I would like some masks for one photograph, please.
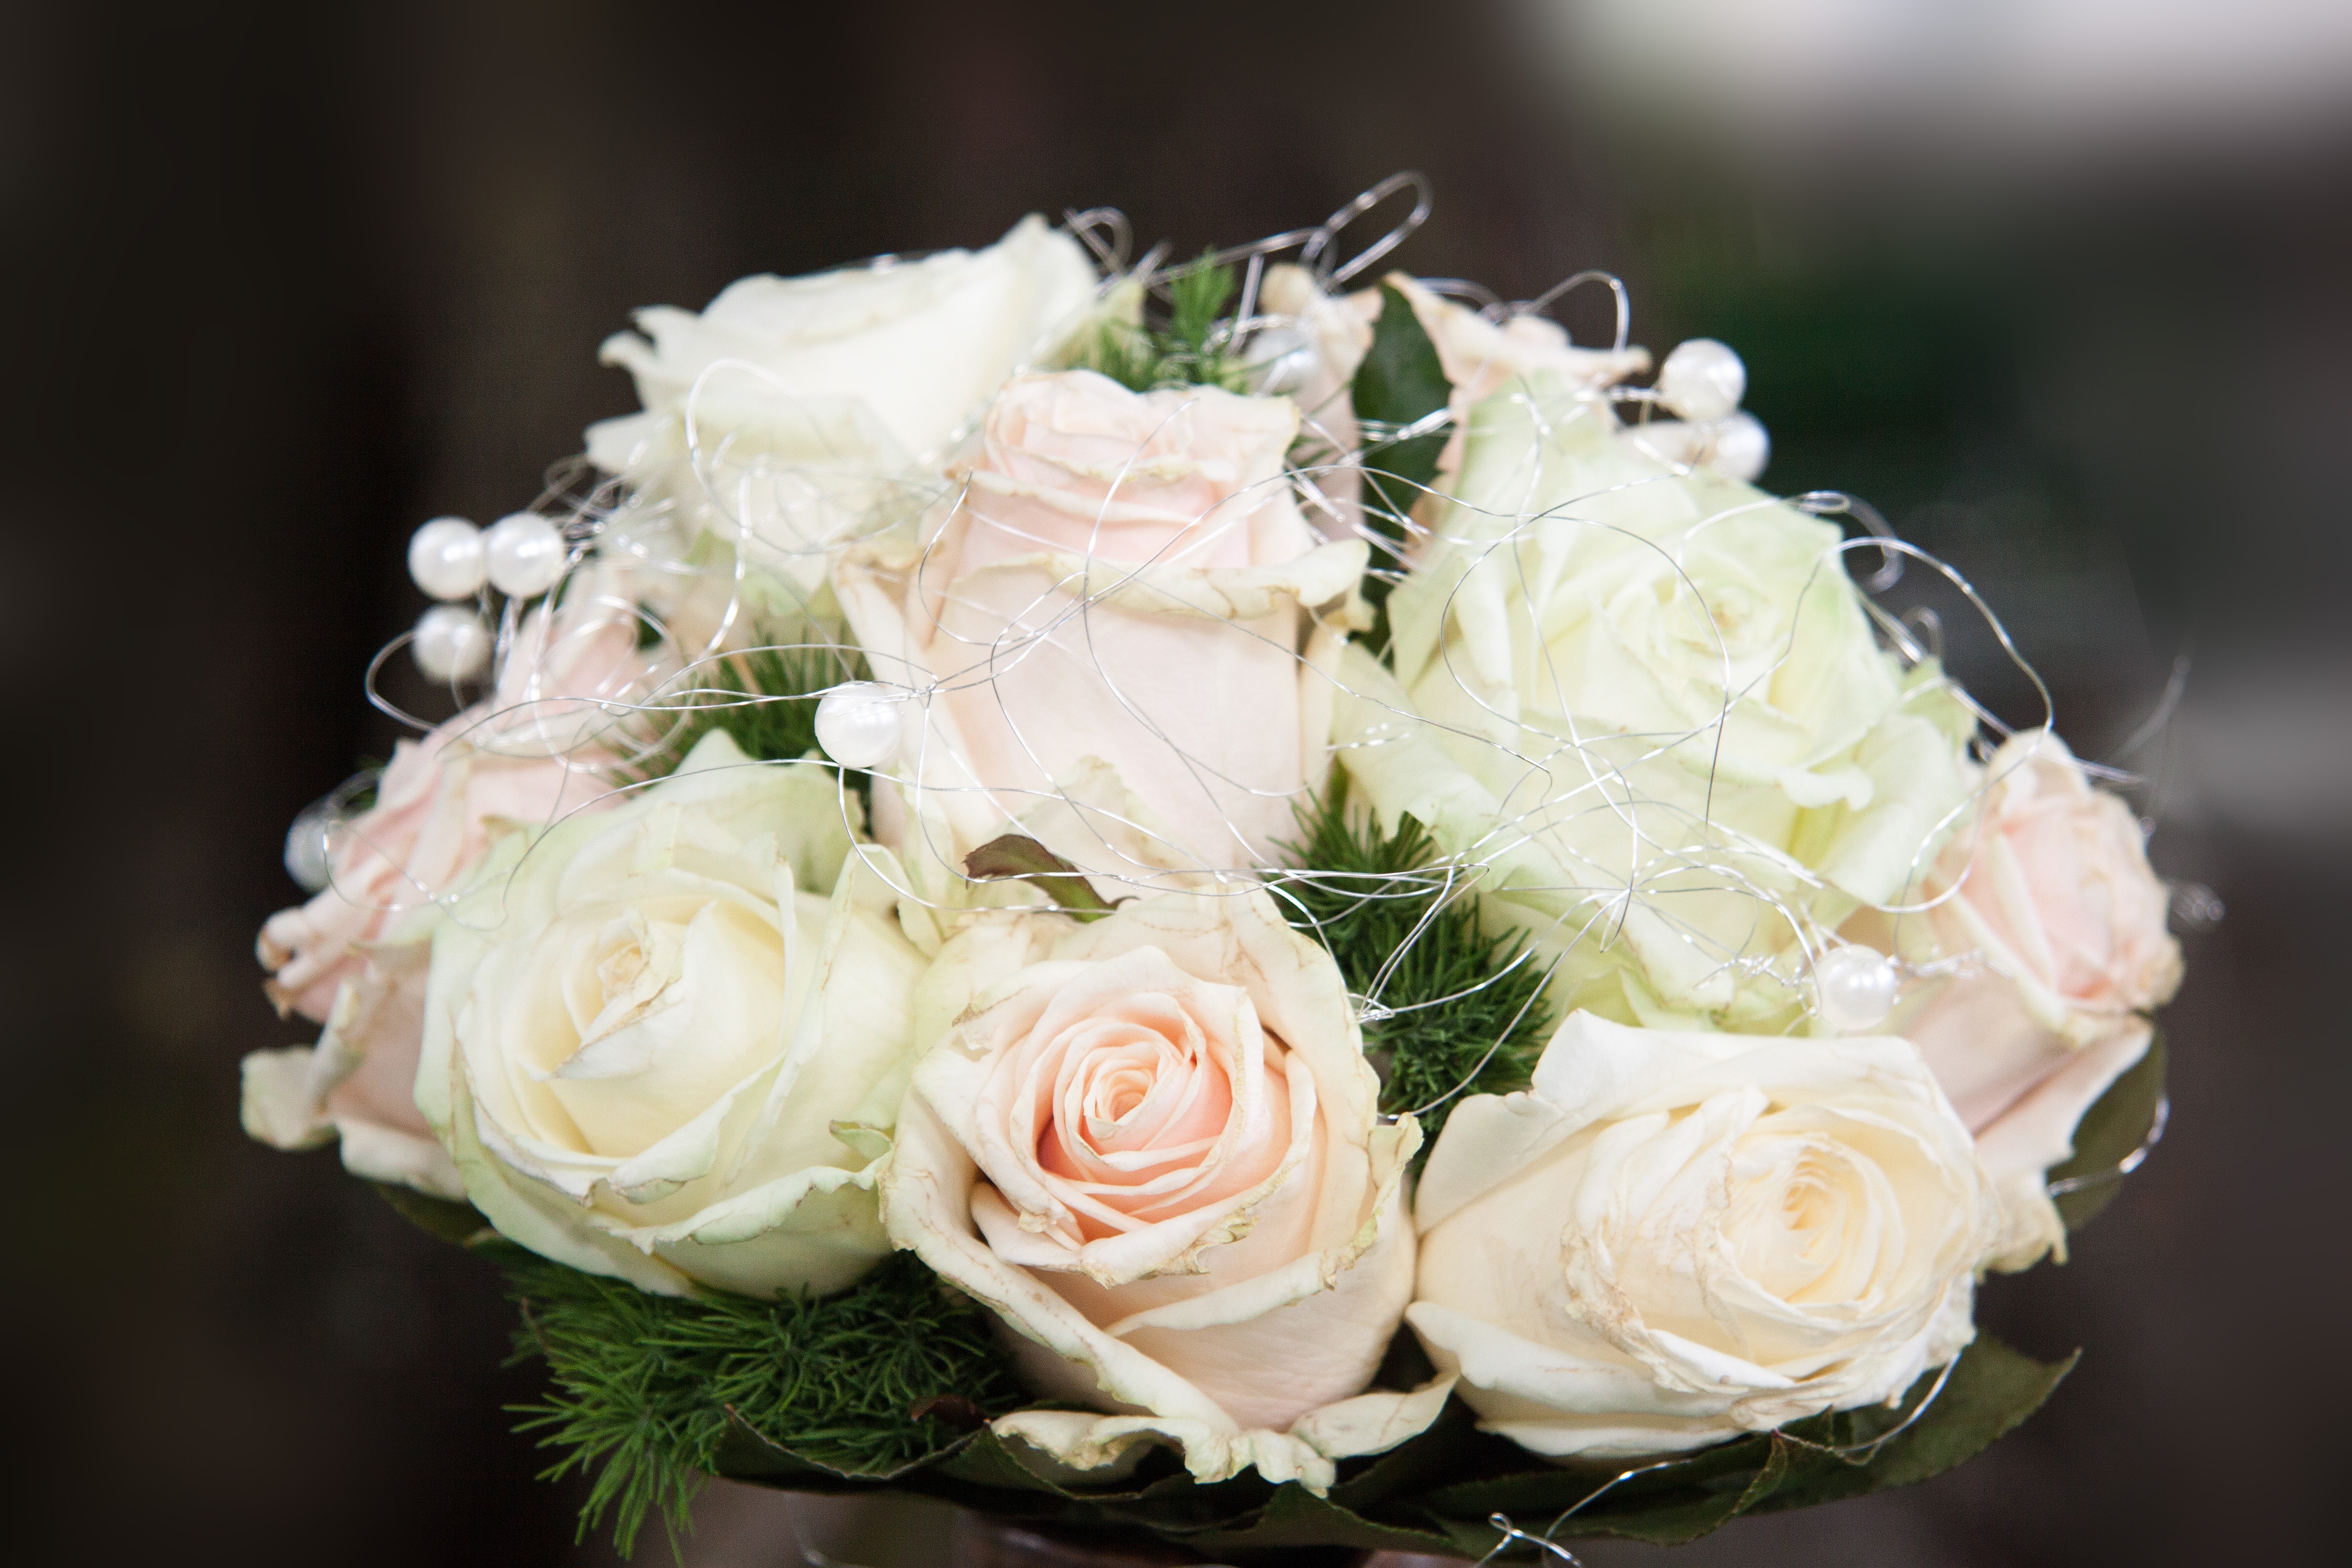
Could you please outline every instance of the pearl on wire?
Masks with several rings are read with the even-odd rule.
[[[1865,1031],[1884,1022],[1893,1009],[1898,981],[1894,966],[1884,955],[1863,946],[1842,946],[1823,953],[1814,966],[1820,1017],[1838,1033],[1851,1034]]]
[[[1738,407],[1747,387],[1744,364],[1735,351],[1718,341],[1701,338],[1683,342],[1665,358],[1655,383],[1658,398],[1669,410],[1696,423],[1709,423],[1728,418]]]
[[[1745,482],[1752,482],[1761,475],[1769,462],[1770,448],[1769,435],[1761,423],[1749,414],[1738,411],[1721,423],[1714,436],[1711,466],[1721,475]]]
[[[819,700],[814,723],[816,738],[828,757],[845,768],[871,769],[882,766],[897,756],[900,746],[900,721],[898,708],[905,696],[892,688],[875,682],[851,682],[830,689]]]
[[[408,545],[407,563],[413,580],[429,597],[451,602],[472,596],[483,587],[488,570],[482,534],[473,523],[462,517],[446,516],[431,520],[415,530]]]
[[[301,810],[289,827],[283,849],[284,865],[290,878],[307,892],[314,894],[327,889],[331,879],[328,837],[337,819],[332,795],[315,801]]]
[[[488,530],[484,541],[488,581],[502,593],[516,598],[529,598],[548,591],[562,574],[568,551],[561,532],[551,521],[536,513],[524,510],[501,519]]]
[[[487,666],[492,648],[492,635],[473,609],[455,605],[436,605],[425,612],[413,633],[411,650],[419,668],[430,679],[460,682],[475,678]]]

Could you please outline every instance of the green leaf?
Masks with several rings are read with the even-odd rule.
[[[438,1239],[460,1246],[472,1246],[488,1236],[495,1236],[485,1217],[469,1204],[436,1197],[396,1184],[373,1182],[368,1184],[404,1218]]]
[[[1367,515],[1401,552],[1407,539],[1402,520],[1433,479],[1448,434],[1442,430],[1398,439],[1396,433],[1448,406],[1452,390],[1436,350],[1403,294],[1390,283],[1381,285],[1381,306],[1371,343],[1352,381],[1352,408],[1364,430]],[[1383,601],[1390,582],[1376,575],[1366,585],[1367,597]]]
[[[1923,1375],[1895,1410],[1879,1407],[1829,1415],[1696,1453],[1594,1492],[1620,1472],[1603,1465],[1533,1466],[1435,1489],[1411,1501],[1444,1525],[1460,1547],[1486,1552],[1497,1538],[1483,1521],[1499,1511],[1523,1529],[1540,1535],[1564,1510],[1577,1510],[1557,1528],[1558,1539],[1616,1536],[1670,1545],[1697,1538],[1743,1512],[1776,1511],[1848,1498],[1928,1479],[1967,1460],[2031,1415],[2074,1366],[2075,1356],[2056,1363],[2037,1363],[1981,1331],[1937,1387],[1938,1373]],[[1905,1422],[1933,1394],[1916,1421]]]
[[[976,848],[965,859],[965,873],[975,880],[1016,879],[1026,881],[1051,898],[1061,911],[1081,921],[1096,921],[1112,912],[1115,906],[1097,894],[1077,867],[1055,855],[1039,842],[1021,835],[1004,835]]]
[[[2075,1155],[2047,1173],[2051,1185],[2071,1179],[2088,1179],[2086,1184],[2053,1199],[2069,1232],[2078,1229],[2107,1206],[2122,1187],[2119,1166],[2145,1145],[2164,1096],[2166,1053],[2164,1037],[2158,1033],[2140,1061],[2117,1079],[2081,1119],[2074,1137]]]
[[[1244,1527],[1208,1530],[1181,1536],[1182,1544],[1205,1555],[1218,1556],[1319,1546],[1338,1546],[1413,1552],[1444,1552],[1451,1544],[1446,1534],[1426,1529],[1383,1524],[1364,1518],[1329,1498],[1318,1498],[1294,1482],[1283,1485],[1255,1518]]]

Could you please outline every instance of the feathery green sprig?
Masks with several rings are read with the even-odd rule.
[[[960,1409],[1002,1414],[1023,1402],[982,1308],[950,1291],[912,1254],[894,1254],[852,1289],[830,1297],[763,1302],[738,1297],[668,1298],[518,1253],[506,1262],[509,1294],[522,1310],[516,1359],[544,1358],[551,1386],[540,1403],[512,1407],[543,1447],[567,1450],[543,1479],[593,1471],[581,1535],[612,1514],[615,1544],[627,1556],[649,1511],[659,1509],[674,1540],[688,1525],[690,1504],[735,1423],[806,1459],[845,1472],[886,1475],[946,1448],[959,1435],[956,1422],[915,1410],[935,1400],[955,1401]]]
[[[1423,1158],[1453,1109],[1469,1092],[1500,1093],[1525,1087],[1549,1031],[1550,1015],[1541,994],[1548,973],[1517,931],[1490,935],[1482,931],[1472,885],[1449,870],[1423,826],[1407,816],[1388,834],[1369,816],[1355,825],[1348,820],[1346,772],[1335,768],[1328,789],[1299,814],[1302,840],[1289,848],[1299,871],[1284,885],[1294,921],[1328,945],[1351,993],[1370,1005],[1364,1029],[1367,1053],[1382,1078],[1381,1110],[1393,1114],[1417,1112],[1424,1132]]]
[[[1220,314],[1237,288],[1233,268],[1214,262],[1213,252],[1205,252],[1198,260],[1167,276],[1171,308],[1164,326],[1148,322],[1106,321],[1079,362],[1136,392],[1198,384],[1241,392],[1245,384],[1243,368],[1226,353],[1216,333]]]
[[[635,782],[651,781],[673,773],[699,741],[714,731],[726,731],[747,757],[758,761],[798,761],[820,750],[814,728],[818,700],[829,687],[866,678],[865,658],[854,649],[824,644],[761,647],[725,656],[692,671],[654,697],[641,721],[650,749],[632,769]],[[864,773],[847,773],[852,789],[864,800],[870,792],[870,780]]]

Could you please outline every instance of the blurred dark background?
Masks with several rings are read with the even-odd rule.
[[[1793,124],[1622,89],[1607,58],[1513,4],[1193,5],[1129,17],[1081,3],[810,8],[529,0],[126,7],[52,3],[0,16],[0,170],[9,329],[0,628],[19,766],[3,906],[11,1268],[0,1302],[17,1442],[8,1553],[16,1562],[582,1564],[611,1560],[572,1536],[577,1484],[548,1485],[499,1406],[531,1395],[530,1369],[501,1369],[510,1316],[487,1268],[415,1233],[332,1162],[250,1145],[236,1120],[238,1057],[309,1037],[263,1005],[250,936],[295,891],[278,864],[287,821],[393,737],[359,694],[368,656],[423,608],[402,567],[406,532],[439,511],[489,519],[529,501],[590,420],[633,405],[594,349],[641,304],[700,305],[734,277],[993,238],[1024,212],[1114,204],[1182,252],[1311,223],[1399,167],[1433,176],[1437,216],[1396,260],[1525,299],[1586,266],[1625,277],[1642,343],[1719,335],[1745,355],[1778,489],[1848,489],[1977,583],[2048,680],[2076,749],[2101,757],[2147,716],[2178,653],[2196,651],[2190,698],[2161,750],[2155,863],[2227,900],[2170,1015],[2175,1131],[2066,1263],[1990,1286],[1982,1321],[2037,1354],[2087,1353],[2047,1410],[1976,1464],[1910,1491],[1729,1528],[1685,1563],[1944,1565],[2321,1561],[2336,1527],[2332,1471],[2352,1393],[2342,1342],[2352,1055],[2343,1025],[2352,845],[2352,543],[2343,473],[2352,445],[2352,146],[2326,102],[2223,124],[1999,119],[1901,125],[1899,100]],[[1989,636],[1948,616],[1953,664],[2003,712],[2035,716]],[[707,1532],[701,1563],[790,1561],[734,1526]],[[1608,328],[1589,295],[1566,313],[1584,339]],[[1650,1563],[1653,1550],[1598,1545],[1593,1563]]]

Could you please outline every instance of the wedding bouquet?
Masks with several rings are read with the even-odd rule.
[[[1685,342],[1652,372],[1614,279],[1583,275],[1531,304],[1374,267],[1428,212],[1418,177],[1400,175],[1314,228],[1177,264],[1161,248],[1134,262],[1116,212],[1024,219],[993,247],[733,284],[699,314],[655,308],[602,352],[634,374],[643,410],[599,424],[536,502],[485,530],[445,517],[415,532],[408,563],[432,606],[404,642],[455,713],[413,717],[369,689],[418,735],[297,820],[286,858],[312,897],[261,931],[269,997],[321,1027],[315,1046],[247,1058],[245,1124],[283,1149],[328,1142],[408,1215],[501,1266],[550,1388],[523,1425],[586,1470],[624,1542],[711,1474],[811,1492],[904,1489],[1011,1520],[1170,1542],[1230,1560],[1312,1545],[1478,1554],[1580,1533],[1683,1542],[1740,1514],[1853,1496],[1947,1469],[2026,1416],[2063,1376],[1973,1328],[1978,1280],[2065,1255],[2067,1241],[2162,1129],[2162,1060],[2150,1019],[2182,973],[2137,818],[2042,722],[2011,731],[1940,668],[1934,619],[1883,604],[1907,560],[1974,592],[1842,495],[1758,490],[1767,448],[1731,349]],[[1580,346],[1544,310],[1582,282],[1614,291],[1616,341]],[[1343,261],[1349,223],[1410,193],[1413,215]]]

